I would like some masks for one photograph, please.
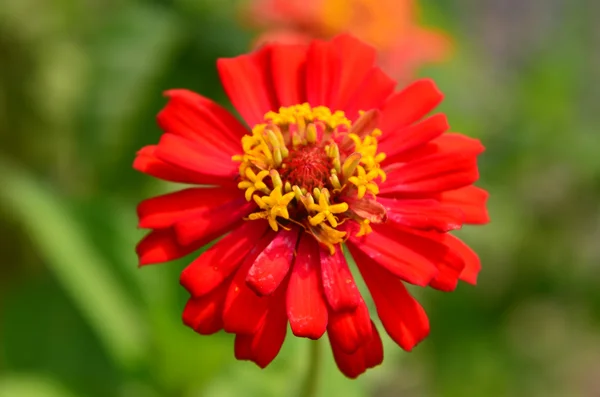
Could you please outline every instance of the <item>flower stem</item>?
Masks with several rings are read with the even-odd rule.
[[[310,341],[309,361],[305,379],[301,388],[300,397],[316,397],[318,389],[318,381],[320,369],[321,359],[320,361],[321,345],[320,340]]]

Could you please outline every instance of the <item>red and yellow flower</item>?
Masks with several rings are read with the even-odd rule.
[[[450,36],[439,30],[423,27],[418,23],[417,12],[417,2],[413,0],[249,0],[244,15],[249,24],[263,31],[254,42],[259,45],[269,42],[292,44],[306,43],[315,38],[328,39],[338,34],[347,32],[375,47],[378,51],[378,62],[385,72],[401,83],[411,80],[418,68],[426,64],[446,61],[449,57],[452,47]]]
[[[375,65],[376,50],[344,34],[328,42],[314,41],[307,45],[266,45],[254,53],[217,61],[217,66],[226,92],[248,127],[211,100],[186,90],[167,91],[168,102],[157,118],[164,132],[158,144],[140,149],[133,168],[161,179],[197,186],[143,201],[138,207],[139,227],[152,230],[136,247],[141,265],[166,262],[192,253],[212,240],[225,236],[191,263],[181,274],[181,282],[191,295],[183,314],[184,322],[200,334],[211,334],[221,330],[235,334],[235,356],[265,367],[276,357],[284,340],[288,323],[296,336],[318,339],[327,332],[336,362],[343,373],[352,378],[383,361],[382,342],[344,256],[350,252],[370,292],[385,331],[405,350],[410,350],[428,335],[429,325],[425,311],[406,289],[405,283],[447,291],[455,290],[459,279],[474,284],[481,265],[476,254],[449,232],[466,224],[488,223],[485,191],[472,185],[479,178],[476,158],[484,149],[479,141],[451,132],[444,113],[425,117],[442,101],[442,95],[431,80],[420,80],[395,93],[396,83]]]

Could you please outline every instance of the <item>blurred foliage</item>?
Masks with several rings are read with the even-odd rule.
[[[186,87],[227,104],[215,72],[215,58],[246,52],[253,35],[237,25],[234,0],[4,0],[0,9],[0,250],[0,397],[155,396],[280,396],[297,392],[306,370],[308,341],[289,337],[276,361],[266,370],[233,359],[233,338],[224,334],[201,338],[181,324],[180,315],[187,296],[178,283],[178,274],[190,257],[169,265],[137,269],[133,247],[142,234],[136,229],[135,206],[141,199],[176,188],[136,173],[130,168],[135,150],[159,139],[153,117],[164,102],[160,92],[173,87]],[[549,397],[600,396],[600,282],[597,276],[600,259],[600,143],[598,136],[600,92],[600,29],[596,19],[600,6],[591,0],[567,1],[423,0],[422,20],[453,33],[458,49],[452,62],[423,70],[421,75],[434,77],[446,94],[444,106],[454,129],[482,139],[488,149],[481,160],[481,185],[490,190],[491,225],[459,232],[480,254],[484,266],[477,288],[464,285],[451,295],[429,290],[416,292],[431,318],[432,335],[411,354],[404,353],[387,338],[385,364],[353,382],[338,374],[328,349],[324,348],[320,395],[350,396]]]

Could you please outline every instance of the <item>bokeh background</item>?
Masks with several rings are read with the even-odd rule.
[[[177,188],[132,171],[131,164],[136,150],[159,139],[154,117],[164,102],[161,91],[176,87],[189,88],[227,104],[215,71],[215,58],[245,53],[257,36],[235,0],[0,0],[0,397],[105,397],[288,396],[297,392],[306,372],[309,341],[288,337],[279,357],[263,372],[252,363],[235,361],[231,335],[198,336],[182,325],[180,315],[187,295],[178,284],[178,275],[190,257],[175,263],[138,269],[133,247],[144,233],[136,228],[135,205],[142,199]],[[491,192],[489,203],[492,224],[467,228],[459,233],[481,256],[483,266],[478,287],[462,285],[450,295],[433,290],[415,291],[431,319],[432,334],[411,353],[405,353],[386,337],[385,363],[352,382],[337,372],[326,342],[323,346],[318,396],[487,397],[600,397],[600,24],[600,3],[593,0],[420,0],[419,22],[446,31],[455,46],[449,61],[420,68],[417,74],[434,78],[447,96],[443,106],[454,130],[481,139],[488,148],[481,158],[481,185]]]

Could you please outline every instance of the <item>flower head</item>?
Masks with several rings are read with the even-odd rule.
[[[198,186],[142,201],[138,208],[139,226],[152,230],[136,247],[142,265],[169,261],[191,253],[212,240],[223,237],[188,266],[181,275],[181,282],[191,295],[183,314],[184,322],[200,334],[211,334],[221,330],[236,334],[235,354],[238,359],[251,360],[263,368],[276,357],[285,337],[288,322],[295,336],[317,339],[327,332],[337,365],[346,376],[355,377],[384,360],[380,337],[344,256],[351,253],[370,292],[385,331],[405,350],[410,350],[429,334],[427,315],[405,287],[405,283],[452,291],[460,280],[475,284],[480,265],[476,254],[449,232],[466,224],[482,224],[488,221],[485,203],[488,193],[472,185],[478,178],[476,158],[484,149],[479,141],[448,131],[448,122],[442,113],[425,118],[443,98],[431,80],[420,80],[395,93],[396,83],[375,66],[375,49],[344,34],[328,42],[314,41],[307,45],[268,45],[253,53],[217,62],[224,89],[248,127],[211,100],[186,90],[167,91],[169,101],[157,118],[164,132],[159,143],[139,150],[133,168],[161,179]]]
[[[245,14],[251,25],[262,30],[256,42],[257,46],[271,41],[291,44],[306,43],[315,38],[327,39],[344,32],[348,32],[375,47],[379,54],[379,63],[385,71],[401,82],[408,81],[414,74],[416,69],[428,63],[444,61],[448,58],[452,45],[448,35],[440,31],[423,27],[417,22],[417,0],[249,0]]]

